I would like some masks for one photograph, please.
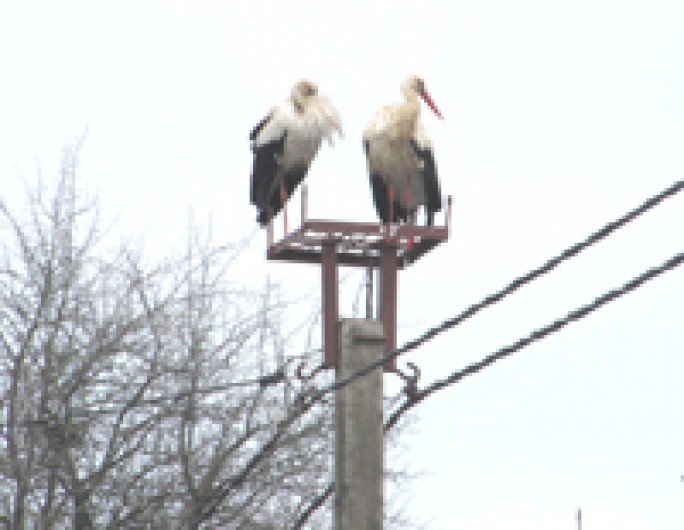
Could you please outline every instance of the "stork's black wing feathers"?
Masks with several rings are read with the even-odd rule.
[[[254,141],[258,135],[272,117],[272,111],[258,123],[253,129],[250,133],[249,138],[250,141]]]
[[[257,147],[253,147],[253,163],[251,183],[250,198],[251,203],[259,207],[263,207],[273,185],[273,182],[276,178],[278,163],[278,158],[282,156],[286,134],[284,133],[279,139]]]
[[[266,225],[282,206],[280,198],[280,193],[278,179],[278,158],[282,159],[286,136],[287,132],[284,132],[279,139],[257,146],[252,143],[253,159],[250,193],[250,202],[258,208],[258,220],[262,225]],[[254,127],[249,137],[253,143],[273,115],[269,114]]]
[[[413,147],[417,157],[421,163],[421,172],[425,188],[426,202],[426,224],[432,227],[435,213],[441,211],[442,207],[442,198],[435,160],[431,149],[421,149],[415,140],[412,140]]]

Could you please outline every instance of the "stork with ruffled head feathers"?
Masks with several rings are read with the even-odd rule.
[[[273,108],[269,114],[255,126],[249,137],[253,154],[253,165],[251,178],[250,201],[258,209],[257,220],[261,226],[265,226],[277,215],[305,177],[325,137],[332,144],[334,131],[343,136],[338,113],[326,98],[320,95],[316,84],[309,80],[301,80],[295,84],[289,97],[281,104]]]
[[[441,210],[442,202],[440,187],[431,142],[425,133],[420,123],[420,97],[440,120],[442,115],[427,91],[423,79],[417,76],[410,76],[401,83],[401,91],[404,97],[404,102],[385,106],[380,109],[364,131],[363,139],[369,173],[370,184],[377,213],[384,223],[406,221],[414,217],[418,207],[425,206],[426,224],[433,225],[435,213]]]

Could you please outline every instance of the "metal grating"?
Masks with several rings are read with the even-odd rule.
[[[334,244],[337,252],[337,261],[340,265],[360,267],[378,267],[380,263],[381,249],[394,246],[397,251],[397,266],[402,269],[410,265],[441,243],[447,240],[449,235],[449,222],[441,226],[421,226],[409,224],[399,225],[303,219],[300,227],[286,234],[278,242],[273,242],[270,237],[267,252],[267,260],[288,261],[303,263],[321,263],[323,245]],[[450,202],[445,217],[448,221],[450,214]]]
[[[267,260],[315,264],[321,264],[322,273],[324,366],[331,368],[337,366],[338,355],[337,334],[338,311],[337,270],[340,265],[380,269],[380,319],[384,324],[386,348],[391,351],[396,345],[397,291],[397,271],[406,268],[441,243],[448,240],[451,211],[451,197],[446,205],[443,226],[427,226],[316,220],[307,220],[306,189],[302,189],[301,225],[291,232],[287,228],[287,204],[283,210],[284,235],[279,241],[273,241],[273,221],[269,224],[267,239]],[[385,369],[394,370],[393,363]]]

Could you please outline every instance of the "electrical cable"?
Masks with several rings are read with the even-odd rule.
[[[190,390],[181,390],[174,394],[166,395],[139,400],[135,402],[135,407],[170,405],[176,404],[191,396],[204,396],[230,390],[234,388],[252,386],[262,389],[282,382],[286,378],[283,365],[272,372],[255,378],[216,385],[210,385]],[[86,409],[77,410],[71,409],[69,415],[70,420],[89,419],[103,415],[117,414],[121,412],[120,408],[110,407],[108,408]],[[39,418],[16,421],[12,424],[16,427],[37,427],[59,423],[56,417]],[[118,405],[122,407],[128,407],[131,403],[110,401],[109,405]],[[0,434],[8,427],[9,423],[0,423]]]
[[[608,223],[585,239],[567,248],[558,255],[548,260],[542,265],[515,279],[502,289],[489,295],[482,300],[470,306],[457,315],[430,329],[421,336],[390,352],[376,361],[360,369],[341,380],[333,383],[321,390],[322,395],[343,387],[360,377],[389,362],[401,355],[417,348],[443,332],[455,327],[487,307],[497,303],[520,288],[554,269],[563,262],[574,257],[587,248],[595,244],[647,211],[653,208],[667,198],[671,197],[684,189],[684,180],[680,180],[658,194],[649,198],[639,206],[620,217]]]
[[[522,287],[554,269],[563,262],[574,257],[584,250],[602,240],[638,217],[684,189],[684,180],[679,180],[661,192],[647,199],[640,205],[618,218],[606,224],[583,240],[572,245],[540,266],[515,279],[502,289],[489,295],[482,300],[470,306],[454,317],[445,321],[441,325],[431,328],[421,336],[390,352],[376,361],[358,370],[341,380],[330,384],[313,394],[309,400],[304,401],[283,420],[279,423],[277,431],[248,462],[238,474],[223,481],[217,486],[218,494],[210,505],[193,523],[192,528],[198,528],[201,523],[213,515],[222,501],[228,496],[231,490],[245,481],[248,473],[255,467],[259,459],[266,453],[272,451],[283,433],[284,429],[292,424],[309,410],[326,395],[341,388],[401,355],[417,348],[443,332],[455,327],[487,307],[495,304]]]
[[[649,281],[666,272],[674,269],[684,262],[684,251],[675,255],[658,266],[649,269],[619,287],[606,292],[589,303],[572,310],[563,317],[555,320],[544,326],[533,331],[512,344],[499,348],[479,361],[453,373],[444,379],[438,380],[416,394],[412,399],[404,401],[400,407],[392,413],[383,426],[386,433],[393,428],[404,414],[428,397],[450,385],[460,382],[466,377],[478,373],[484,369],[538,341],[542,340],[566,327],[570,323],[578,321],[616,299],[637,289]],[[308,519],[330,496],[334,490],[334,483],[330,483],[326,489],[310,503],[291,528],[291,530],[299,530]]]
[[[391,429],[401,415],[416,404],[436,392],[471,375],[475,374],[495,363],[562,329],[571,323],[582,319],[612,301],[635,290],[656,277],[681,265],[684,260],[684,252],[680,252],[659,265],[648,269],[619,287],[606,292],[589,303],[572,310],[563,317],[533,331],[526,336],[507,346],[502,347],[488,355],[478,362],[470,365],[461,370],[454,372],[444,379],[436,381],[428,387],[418,392],[414,399],[404,402],[390,417],[385,426],[386,431]]]

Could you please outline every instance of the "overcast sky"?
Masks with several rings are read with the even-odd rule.
[[[4,2],[0,8],[0,195],[15,206],[39,170],[46,179],[57,171],[62,147],[84,136],[80,169],[80,193],[98,196],[114,236],[136,241],[153,257],[184,246],[189,214],[200,224],[210,221],[216,241],[239,240],[256,230],[255,213],[247,199],[251,163],[247,133],[303,76],[315,80],[340,111],[346,136],[333,147],[324,146],[309,175],[310,217],[374,220],[360,134],[379,105],[400,100],[398,84],[407,74],[420,73],[446,120],[423,113],[424,127],[433,140],[443,190],[454,198],[452,239],[400,275],[399,343],[414,338],[684,176],[684,6],[683,2],[618,0],[431,2],[282,2]],[[554,336],[437,395],[417,407],[415,433],[406,439],[407,461],[425,474],[411,484],[408,513],[431,529],[574,529],[576,509],[583,508],[583,529],[682,530],[684,520],[684,270],[675,270]],[[422,368],[424,383],[444,376],[684,250],[684,196],[673,199],[543,279],[411,355]],[[290,293],[319,291],[318,271],[312,267],[265,262],[265,236],[259,233],[235,267],[235,280],[259,286],[268,274]],[[355,279],[342,287],[342,313],[351,316]]]

